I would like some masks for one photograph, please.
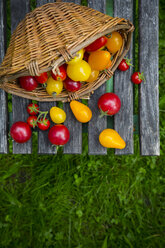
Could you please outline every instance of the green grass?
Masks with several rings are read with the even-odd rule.
[[[138,136],[135,134],[135,155],[129,156],[115,156],[110,149],[107,156],[89,156],[87,153],[87,138],[85,133],[83,136],[83,155],[63,155],[60,150],[59,155],[51,155],[47,156],[37,155],[37,147],[34,147],[33,155],[0,155],[0,248],[103,248],[160,248],[165,247],[165,171],[164,167],[165,163],[165,145],[163,142],[165,134],[165,86],[164,88],[165,77],[164,73],[165,49],[165,11],[164,0],[160,1],[160,121],[161,153],[161,157],[143,157],[139,156],[139,151]],[[36,139],[36,135],[34,133],[34,143]]]

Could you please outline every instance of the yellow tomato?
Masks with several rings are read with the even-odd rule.
[[[96,70],[92,70],[90,75],[86,82],[91,82],[95,81],[98,77],[99,73],[100,72]]]
[[[85,61],[83,60],[78,63],[74,64],[69,64],[67,67],[67,73],[68,77],[72,79],[74,81],[86,81],[89,77],[91,73],[91,69],[90,65]]]
[[[99,137],[99,141],[102,146],[107,148],[111,148],[124,149],[126,145],[125,141],[124,141],[118,133],[113,129],[105,129],[100,133]]]
[[[104,51],[100,50],[102,51],[96,51],[91,53],[89,56],[88,62],[92,69],[94,70],[98,70],[98,71],[106,69],[107,65],[108,64],[111,57],[111,55],[108,51]]]
[[[111,36],[107,41],[106,46],[108,49],[110,53],[115,53],[121,48],[123,40],[121,35],[117,32],[112,32]]]
[[[76,119],[80,122],[85,123],[90,121],[92,117],[92,112],[89,107],[84,104],[74,100],[70,102],[70,106],[73,113]]]
[[[66,114],[63,109],[62,109],[58,107],[52,107],[50,110],[50,117],[53,122],[57,124],[60,124],[64,122],[66,118]]]
[[[57,81],[55,80],[50,76],[47,81],[47,83],[46,90],[49,95],[54,96],[60,94],[63,88],[63,82],[61,81]]]
[[[107,70],[112,64],[112,61],[111,60],[108,62],[108,65],[106,67]]]
[[[77,52],[75,57],[71,60],[68,62],[66,63],[69,64],[75,64],[79,62],[83,59],[84,53],[84,49],[81,49],[81,50]]]

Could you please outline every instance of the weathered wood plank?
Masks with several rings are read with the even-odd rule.
[[[116,155],[129,154],[133,154],[134,149],[133,148],[133,84],[132,84],[130,79],[133,72],[132,66],[128,71],[124,72],[122,72],[118,70],[115,71],[114,78],[114,93],[118,95],[121,100],[121,109],[114,117],[114,128],[121,136],[125,141],[126,143],[126,148],[122,150],[116,149],[115,152]],[[133,8],[134,8],[133,4],[134,0],[124,0],[126,1],[119,0],[115,0],[114,3],[114,16],[125,17],[123,18],[128,19],[132,22],[133,22]],[[128,58],[133,59],[133,40],[132,40],[130,49],[128,53]]]
[[[10,1],[11,13],[11,32],[13,32],[20,21],[24,18],[26,13],[30,11],[30,1],[28,0],[12,0]],[[27,105],[31,102],[30,101],[26,99],[16,96],[13,95],[12,100],[13,121],[13,122],[20,121],[26,121],[28,117],[28,114],[26,110]],[[13,142],[13,153],[18,154],[20,153],[21,154],[31,153],[32,151],[32,140],[30,139],[29,141],[23,144],[19,144],[15,142]]]
[[[89,153],[90,155],[94,155],[101,154],[99,155],[107,154],[107,149],[101,146],[99,142],[99,135],[101,131],[107,127],[107,119],[106,117],[100,118],[98,118],[100,113],[98,108],[97,105],[98,100],[100,96],[106,92],[106,84],[104,84],[98,89],[93,94],[88,102],[88,104],[91,110],[93,115],[91,120],[88,124],[88,145]],[[89,0],[88,2],[88,6],[104,13],[106,12],[106,0]]]
[[[140,103],[140,107],[139,111],[140,117],[140,139],[141,155],[160,155],[160,150],[159,127],[159,94],[158,63],[158,38],[159,26],[158,22],[159,14],[159,0],[151,0],[153,1],[146,0],[144,1],[140,0],[139,3],[139,57],[139,66],[140,72],[144,72],[146,80],[146,83],[142,83],[140,86],[140,98],[139,96]]]
[[[8,130],[7,128],[8,118],[7,99],[7,95],[4,91],[0,89],[0,153],[8,153]],[[0,3],[0,64],[2,61],[4,56],[6,44],[6,15],[5,0],[1,0]]]

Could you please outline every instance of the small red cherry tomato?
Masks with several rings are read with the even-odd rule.
[[[43,119],[45,118],[41,118],[37,123],[38,124],[38,128],[44,131],[48,129],[50,126],[50,122],[47,118]]]
[[[37,116],[35,115],[33,116],[29,116],[27,120],[28,125],[33,128],[35,128],[37,125]]]
[[[42,84],[46,83],[46,82],[48,78],[48,76],[47,72],[44,72],[43,74],[42,72],[40,76],[36,76],[34,77],[38,83]]]
[[[10,130],[11,138],[12,136],[13,140],[17,142],[18,143],[24,143],[28,141],[31,137],[32,133],[31,129],[27,123],[20,121],[19,122],[15,122],[12,126]]]
[[[56,125],[52,127],[49,131],[48,136],[50,142],[55,145],[64,145],[68,142],[70,137],[70,133],[68,129],[65,125],[59,124],[60,125]]]
[[[131,59],[125,58],[127,59],[123,59],[120,63],[118,67],[118,68],[120,71],[124,71],[128,70],[130,66],[134,66],[130,63]]]
[[[39,106],[38,105],[34,103],[30,103],[27,107],[27,112],[31,115],[37,115],[39,111]]]
[[[79,81],[74,81],[68,77],[67,77],[63,83],[64,87],[67,91],[74,92],[78,91],[79,90],[81,86],[81,82]]]
[[[121,103],[120,99],[116,94],[112,93],[107,93],[103,94],[99,99],[98,102],[98,106],[101,112],[101,116],[108,115],[112,116],[113,115],[117,113],[120,109],[121,107]]]
[[[106,36],[103,36],[99,38],[85,48],[86,51],[91,52],[95,51],[99,49],[104,46],[107,42],[107,40],[108,40]]]
[[[131,77],[131,81],[135,84],[139,84],[143,81],[145,81],[145,77],[144,77],[143,73],[138,72],[134,72]]]
[[[19,80],[20,86],[24,89],[28,91],[32,91],[36,89],[38,85],[38,84],[34,77],[30,76],[22,76],[24,77],[20,77]]]
[[[54,80],[61,81],[65,80],[66,76],[67,76],[66,72],[66,68],[65,70],[66,66],[62,65],[59,67],[59,74],[55,75],[51,70],[51,74]]]

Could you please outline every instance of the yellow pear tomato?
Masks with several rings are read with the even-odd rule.
[[[81,49],[81,50],[77,52],[75,57],[68,62],[66,63],[69,64],[73,64],[71,65],[78,63],[79,62],[83,59],[84,53],[84,49]]]
[[[64,110],[58,107],[52,107],[50,110],[50,114],[49,112],[51,120],[55,123],[58,124],[64,123],[64,122],[66,119],[66,114]]]
[[[49,95],[54,96],[60,94],[63,88],[63,83],[64,82],[55,80],[50,76],[47,81],[47,83],[46,90]]]
[[[121,35],[117,32],[115,31],[114,33],[113,31],[110,37],[111,38],[108,38],[106,45],[106,46],[108,49],[110,53],[115,53],[121,48],[123,40]]]
[[[98,70],[98,71],[106,69],[107,66],[111,57],[111,55],[108,51],[100,50],[93,52],[89,55],[88,62],[92,69],[94,70]]]
[[[85,61],[83,60],[78,63],[74,64],[69,64],[67,67],[67,73],[68,77],[72,79],[74,81],[86,81],[89,77],[91,73],[91,69],[90,65]]]
[[[107,148],[111,148],[124,149],[126,145],[125,141],[124,141],[118,133],[113,129],[105,129],[100,133],[99,137],[99,141],[102,146]]]
[[[98,77],[99,73],[99,71],[95,70],[91,70],[91,73],[89,77],[86,82],[91,82],[95,81]]]
[[[89,107],[84,104],[79,102],[80,101],[73,100],[70,102],[70,106],[73,113],[76,119],[80,122],[85,123],[90,121],[92,117],[92,112]]]

